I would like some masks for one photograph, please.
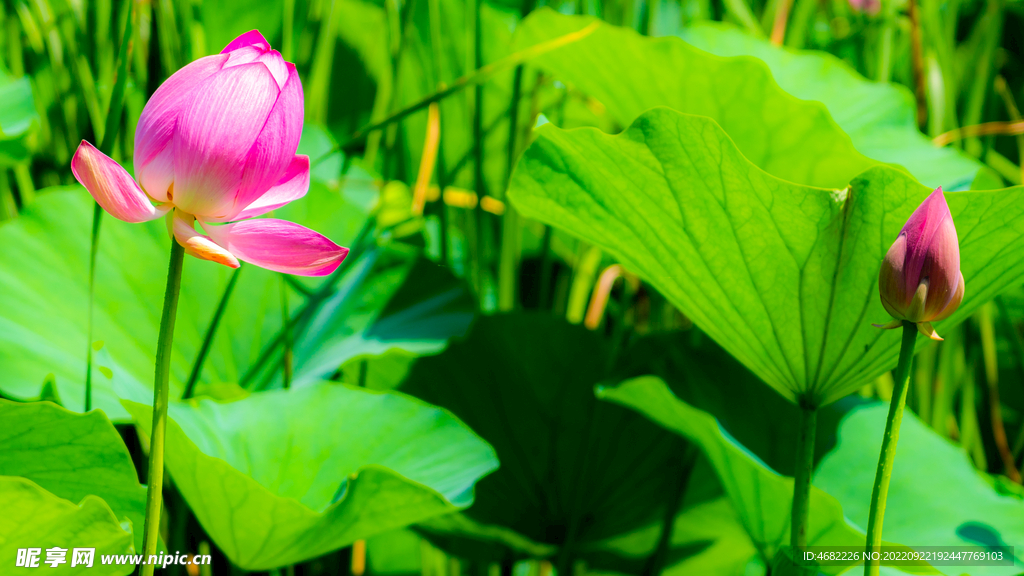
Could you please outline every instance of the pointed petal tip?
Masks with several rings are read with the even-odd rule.
[[[916,324],[916,326],[919,332],[923,335],[933,340],[938,341],[943,341],[943,338],[940,337],[934,329],[930,322],[920,322]]]
[[[249,46],[255,46],[262,51],[270,50],[271,46],[264,36],[260,33],[258,29],[253,29],[238,36],[221,51],[222,54],[241,48]]]
[[[940,186],[933,191],[925,201],[925,203],[933,204],[932,210],[938,213],[945,218],[951,220],[952,218],[944,192]]]
[[[295,273],[295,275],[314,277],[318,277],[327,276],[335,272],[335,271],[347,257],[350,251],[347,247],[339,247],[337,255],[328,265],[308,273]]]
[[[920,208],[925,208],[928,212],[929,216],[933,215],[934,211],[944,209],[948,215],[948,206],[941,186],[932,191],[921,204]]]

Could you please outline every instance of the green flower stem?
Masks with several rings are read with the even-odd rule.
[[[174,327],[179,296],[184,250],[182,246],[172,239],[172,243],[165,295],[157,348],[154,387],[154,401],[148,465],[148,484],[143,546],[143,553],[146,558],[156,553],[157,548],[161,502],[164,461],[164,446],[169,396],[169,373]],[[141,572],[142,576],[153,576],[155,566],[151,564],[144,564]]]
[[[913,322],[904,321],[902,340],[898,364],[894,376],[894,385],[877,467],[869,511],[866,550],[869,559],[865,564],[865,576],[875,576],[879,575],[879,561],[870,559],[872,554],[880,551],[882,539],[882,529],[886,500],[894,462],[900,426],[907,395],[910,370],[918,330]]]
[[[801,411],[797,449],[791,524],[791,546],[795,549],[801,549],[807,545],[807,527],[809,518],[810,504],[811,477],[813,469],[816,428],[817,408],[805,402],[801,402]]]

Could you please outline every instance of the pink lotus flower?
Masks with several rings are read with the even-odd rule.
[[[189,255],[237,268],[239,259],[278,272],[309,276],[330,275],[349,252],[320,234],[294,223],[272,219],[251,219],[304,196],[309,188],[310,158],[296,154],[303,123],[303,90],[295,66],[284,60],[255,29],[236,38],[220,54],[201,58],[182,68],[161,85],[144,108],[136,130],[134,164],[137,182],[116,162],[83,140],[72,161],[73,174],[107,212],[125,222],[143,222],[167,215],[171,232]],[[197,219],[205,234],[195,229]]]
[[[954,313],[961,303],[964,295],[965,283],[960,267],[958,240],[954,223],[940,187],[925,199],[910,217],[884,258],[879,275],[880,300],[885,308],[896,320],[880,327],[893,328],[901,326],[903,321],[914,322],[922,334],[937,340],[942,340],[931,326],[931,322],[942,320]]]

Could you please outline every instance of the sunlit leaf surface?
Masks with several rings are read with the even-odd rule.
[[[0,553],[5,563],[4,570],[10,573],[39,571],[51,574],[70,575],[102,574],[123,575],[134,571],[136,566],[128,564],[103,565],[101,558],[105,555],[120,555],[133,553],[132,536],[129,526],[122,526],[105,502],[99,497],[88,495],[78,504],[56,496],[28,479],[10,476],[0,476],[0,538]],[[19,548],[41,548],[36,568],[17,568],[15,564]],[[82,565],[71,567],[73,548],[95,548],[92,568]],[[54,568],[45,563],[48,549],[61,548],[67,551],[66,562]]]
[[[77,503],[90,495],[102,498],[120,520],[129,520],[133,528],[135,548],[141,551],[146,489],[139,484],[136,472],[124,443],[117,431],[103,413],[96,410],[84,415],[73,413],[51,403],[22,404],[0,400],[0,443],[4,448],[0,453],[0,475],[25,477],[58,497]]]
[[[449,413],[398,394],[363,391],[325,382],[319,386],[264,392],[228,404],[205,399],[171,406],[165,457],[172,479],[207,532],[235,565],[251,570],[265,570],[307,560],[369,536],[471,505],[475,483],[499,465],[492,448]],[[152,408],[126,400],[125,406],[148,432]]]

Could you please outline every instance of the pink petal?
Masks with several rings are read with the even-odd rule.
[[[940,186],[923,201],[908,219],[901,231],[906,237],[907,247],[905,273],[908,287],[918,285],[919,275],[932,237],[939,228],[943,221],[947,219],[952,220]]]
[[[137,126],[133,159],[137,176],[144,190],[158,201],[166,201],[166,192],[174,178],[169,143],[174,132],[178,116],[192,101],[195,88],[211,76],[220,71],[228,56],[215,55],[198,59],[177,71],[160,86],[144,107]]]
[[[173,146],[167,145],[146,163],[141,165],[137,163],[135,165],[140,184],[147,193],[160,202],[167,202],[169,193],[174,181],[174,169]],[[166,143],[170,144],[170,133]]]
[[[302,155],[296,155],[288,168],[277,184],[239,213],[223,220],[206,219],[211,222],[242,220],[258,216],[285,205],[304,196],[308,191],[310,180],[310,164],[308,156]]]
[[[286,62],[278,51],[274,50],[270,50],[261,56],[256,60],[265,64],[271,72],[277,82],[279,88],[284,89],[287,82],[290,81],[295,68],[293,64]],[[294,75],[294,82],[299,83],[297,72]],[[299,90],[301,96],[301,84]]]
[[[120,164],[102,153],[89,143],[83,140],[72,159],[71,166],[74,176],[89,191],[100,206],[109,213],[120,220],[135,223],[148,221],[159,217],[166,213],[170,207],[157,207]]]
[[[956,291],[946,306],[932,317],[929,321],[939,321],[947,318],[957,310],[962,302],[965,290],[965,281],[961,272]]]
[[[176,209],[173,218],[172,231],[176,240],[185,250],[189,254],[199,259],[213,261],[234,268],[239,268],[239,263],[235,256],[217,244],[208,237],[201,234],[194,229],[195,218]]]
[[[233,51],[248,46],[255,46],[263,51],[270,50],[270,44],[262,35],[258,30],[252,30],[242,34],[232,41],[222,50],[221,54]]]
[[[921,271],[921,279],[927,277],[929,281],[929,286],[925,309],[925,319],[933,319],[949,305],[959,289],[961,278],[958,240],[955,228],[951,219],[947,219],[940,226],[933,235]]]
[[[879,275],[879,283],[880,295],[883,306],[892,317],[901,319],[905,318],[913,293],[907,294],[907,287],[905,283],[905,276],[903,271],[906,259],[906,235],[900,234],[888,251],[882,263]]]
[[[227,53],[228,58],[223,68],[228,68],[244,64],[255,62],[265,52],[256,46],[244,46]]]
[[[236,50],[230,53],[228,60],[223,68],[228,68],[254,62],[260,62],[266,65],[274,77],[277,83],[279,88],[283,88],[289,77],[289,70],[283,58],[279,52],[275,50],[264,51],[252,46],[248,46]]]
[[[222,225],[204,225],[204,229],[215,242],[242,260],[273,271],[304,276],[323,276],[332,273],[346,256],[349,250],[334,243],[319,233],[292,222],[273,219],[257,219]]]
[[[250,158],[250,153],[275,107],[280,91],[268,68],[259,62],[225,69],[208,79],[196,89],[196,94],[190,105],[180,116],[172,139],[174,148],[174,182],[173,203],[184,211],[201,217],[222,218],[234,210],[236,192],[243,183],[243,173]],[[277,157],[268,152],[265,159],[272,161]],[[274,178],[288,166],[283,162]],[[295,153],[293,148],[287,160]]]
[[[278,183],[293,161],[301,136],[304,112],[302,87],[295,66],[288,62],[289,77],[249,154],[234,203],[234,209],[238,210],[251,204]]]
[[[906,298],[910,299],[923,278],[928,278],[929,282],[926,310],[926,316],[934,315],[945,308],[957,291],[960,275],[959,249],[955,226],[940,186],[925,199],[910,217],[900,233],[906,235],[906,252],[903,274]]]

